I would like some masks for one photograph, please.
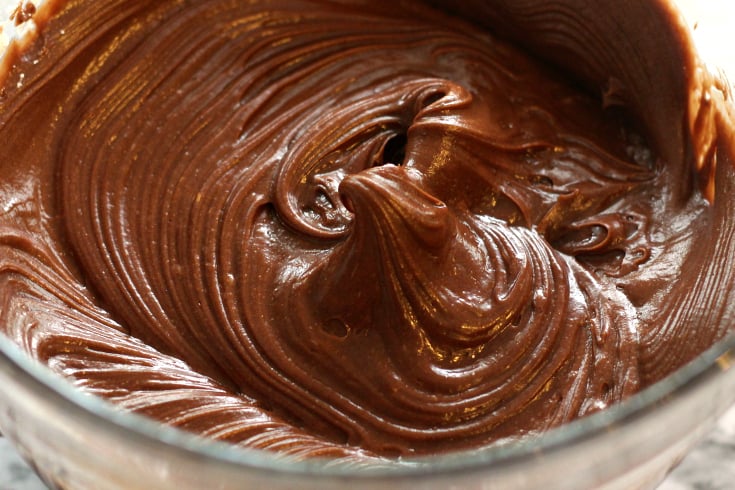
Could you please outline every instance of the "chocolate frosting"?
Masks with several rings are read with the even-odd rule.
[[[477,1],[449,7],[457,14],[481,13],[477,25],[419,2],[261,1],[76,1],[47,4],[48,27],[9,66],[0,100],[0,314],[5,332],[33,355],[86,391],[105,397],[121,407],[209,437],[290,455],[352,461],[463,449],[542,431],[617,403],[689,361],[733,326],[732,140],[722,87],[701,71],[672,75],[672,66],[698,67],[670,9],[655,2],[646,15],[671,28],[660,35],[672,43],[642,42],[642,54],[666,53],[658,71],[671,81],[653,95],[656,80],[633,60],[600,61],[593,46],[553,38],[566,48],[563,64],[577,66],[575,79],[493,35],[494,15],[513,20],[499,30],[554,62],[543,29],[528,30],[529,9],[539,2],[518,2],[491,12]],[[618,42],[613,26],[600,39]]]

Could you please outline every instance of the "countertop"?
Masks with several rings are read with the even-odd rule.
[[[732,407],[720,420],[709,436],[698,445],[666,479],[657,490],[735,490],[735,407]],[[0,437],[0,490],[47,490],[44,485],[17,453],[5,438]]]

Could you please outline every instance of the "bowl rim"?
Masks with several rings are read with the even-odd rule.
[[[65,417],[75,417],[100,429],[163,451],[179,451],[181,456],[193,457],[251,472],[303,478],[344,478],[373,479],[444,476],[479,471],[506,470],[541,454],[549,456],[581,443],[608,434],[612,428],[621,428],[647,416],[661,405],[683,398],[692,390],[715,381],[735,365],[735,330],[731,332],[690,362],[671,374],[614,406],[568,423],[538,435],[484,447],[419,457],[388,460],[373,467],[338,463],[326,458],[310,458],[300,460],[258,449],[245,448],[199,436],[135,413],[120,410],[112,403],[76,388],[67,380],[27,354],[4,334],[0,332],[0,369],[13,375],[15,380],[34,396],[43,397],[44,403],[63,408]]]

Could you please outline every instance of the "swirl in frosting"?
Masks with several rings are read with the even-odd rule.
[[[6,332],[33,355],[83,388],[123,407],[205,436],[285,454],[355,460],[463,449],[545,430],[613,405],[676,368],[698,352],[650,358],[675,332],[658,333],[667,320],[660,313],[667,281],[688,272],[692,240],[712,216],[711,205],[693,184],[682,199],[674,172],[624,111],[587,93],[552,69],[472,24],[415,2],[300,0],[115,1],[58,3],[48,27],[8,74],[0,115],[0,168],[0,309]],[[701,342],[710,343],[723,332],[713,327]]]

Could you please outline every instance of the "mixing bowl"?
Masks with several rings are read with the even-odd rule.
[[[426,459],[413,465],[378,468],[363,472],[332,466],[327,462],[311,461],[294,462],[203,440],[128,413],[121,413],[105,403],[77,391],[29,359],[13,345],[1,339],[0,381],[4,392],[0,414],[0,427],[51,488],[82,489],[124,489],[281,488],[286,489],[377,488],[587,489],[592,488],[619,489],[654,488],[697,441],[701,439],[735,399],[735,370],[731,368],[735,353],[735,337],[729,336],[683,369],[618,406],[570,424],[537,438],[510,445]]]
[[[0,335],[0,428],[52,489],[220,489],[253,488],[285,489],[374,488],[580,489],[653,488],[735,401],[735,334],[729,334],[682,368],[620,404],[536,437],[496,446],[362,468],[346,467],[317,459],[301,461],[206,440],[124,411],[82,392],[26,355],[19,346]],[[570,51],[545,50],[549,60],[587,80],[597,81],[616,71],[614,63],[618,56],[627,57],[648,75],[635,89],[637,109],[654,138],[665,139],[664,133],[677,132],[696,156],[702,142],[690,139],[691,126],[671,128],[671,123],[694,113],[689,96],[703,75],[697,60],[684,49],[674,51],[674,60],[662,57],[682,32],[683,20],[666,4],[658,2],[599,2],[593,13],[583,0],[561,0],[553,3],[572,16],[613,26],[626,32],[628,43],[612,43],[606,48],[612,55],[595,63],[579,64],[579,52],[585,50],[597,30],[545,29],[550,25],[543,18],[526,15],[546,2],[526,0],[521,2],[471,1],[438,3],[489,26],[495,26],[533,51],[558,44],[556,36],[578,36]],[[718,170],[724,176],[715,182],[715,192],[728,192],[735,177],[735,141],[724,139],[716,143]],[[703,304],[701,315],[710,307],[722,308],[726,331],[735,329],[735,304]],[[712,226],[734,238],[730,212],[723,212]],[[717,277],[726,299],[735,286],[731,276]],[[719,123],[733,122],[725,107]],[[639,30],[641,19],[648,19],[649,29]],[[643,41],[653,33],[660,42]],[[673,93],[678,104],[668,106]]]

